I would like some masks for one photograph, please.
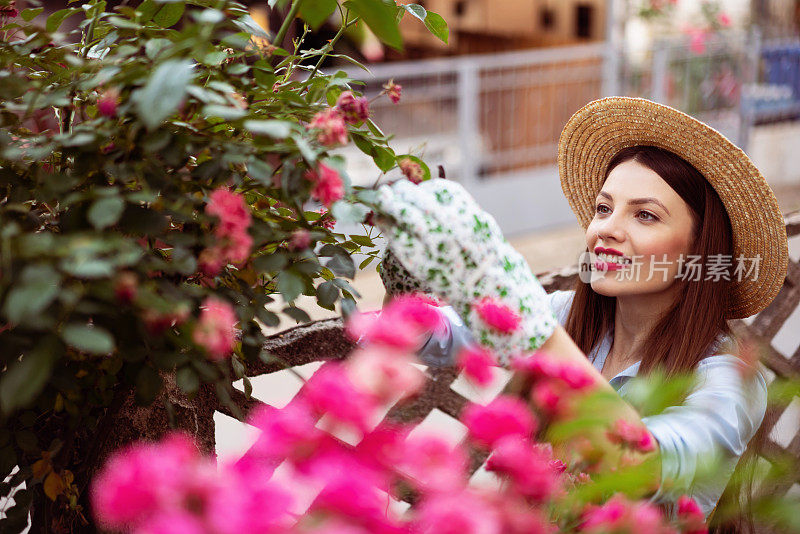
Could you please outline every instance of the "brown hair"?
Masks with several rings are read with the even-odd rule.
[[[731,293],[731,283],[722,276],[719,280],[707,279],[704,272],[697,281],[679,278],[675,282],[678,286],[675,302],[653,327],[640,348],[642,357],[639,373],[645,375],[658,368],[669,377],[692,371],[704,356],[720,333],[730,334],[731,330],[725,317]],[[733,255],[733,234],[729,218],[722,202],[714,189],[692,165],[672,152],[653,146],[634,146],[622,150],[610,160],[605,177],[619,164],[633,160],[656,172],[689,206],[694,222],[693,242],[689,254],[700,255],[703,261],[712,254]],[[590,285],[580,281],[576,283],[574,300],[566,322],[565,329],[583,352],[588,355],[614,323],[616,299],[595,293]],[[727,268],[727,279],[731,279],[731,269]]]

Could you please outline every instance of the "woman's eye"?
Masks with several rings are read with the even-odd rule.
[[[596,213],[607,213],[609,212],[604,210],[610,210],[607,206],[603,204],[599,204],[596,208]]]
[[[653,214],[653,213],[646,211],[639,211],[638,214],[642,220],[649,221],[653,221],[658,220],[658,217]]]

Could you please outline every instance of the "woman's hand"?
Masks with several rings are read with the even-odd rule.
[[[506,241],[494,219],[480,208],[463,187],[452,181],[433,179],[417,186],[404,180],[379,188],[376,202],[377,222],[388,241],[390,249],[404,268],[425,287],[452,305],[465,321],[476,340],[494,349],[502,363],[521,351],[537,349],[549,338],[557,324],[545,292],[521,255]],[[516,318],[517,326],[513,331],[506,331],[488,316],[493,310],[501,312],[506,309]]]

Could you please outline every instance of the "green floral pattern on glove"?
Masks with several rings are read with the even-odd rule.
[[[470,329],[475,339],[493,349],[502,363],[518,353],[537,349],[549,338],[557,324],[544,290],[521,255],[506,241],[495,220],[483,211],[460,184],[442,179],[434,179],[415,185],[406,180],[378,188],[376,207],[378,216],[377,222],[387,239],[391,251],[411,276],[423,282],[424,286],[453,306]],[[488,297],[509,308],[522,318],[519,328],[511,333],[499,332],[488,326],[473,308],[475,303]]]

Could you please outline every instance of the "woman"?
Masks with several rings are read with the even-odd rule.
[[[694,497],[707,516],[712,512],[745,448],[760,426],[766,407],[766,384],[760,371],[745,372],[727,321],[758,313],[777,295],[787,271],[788,251],[784,223],[774,195],[748,157],[716,131],[677,110],[642,99],[615,97],[592,102],[574,115],[566,125],[559,142],[559,168],[563,190],[586,234],[587,266],[574,290],[546,294],[519,256],[505,241],[495,223],[455,184],[431,182],[419,187],[401,183],[381,188],[377,207],[382,227],[398,263],[388,256],[382,275],[389,294],[421,288],[413,280],[424,280],[424,288],[453,306],[445,309],[450,328],[432,336],[419,352],[428,363],[449,364],[464,346],[477,340],[494,348],[502,361],[520,350],[542,349],[580,365],[601,387],[612,388],[620,395],[615,416],[644,425],[657,443],[656,451],[641,456],[656,458],[658,490],[652,498],[668,504],[684,493]],[[630,378],[659,369],[669,376],[693,372],[698,381],[683,403],[644,419],[625,401]],[[487,297],[516,311],[521,318],[521,327],[511,333],[496,332],[477,311]],[[713,473],[702,473],[710,461],[715,460]]]

